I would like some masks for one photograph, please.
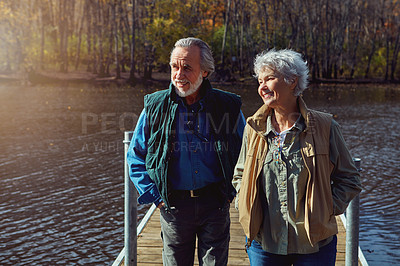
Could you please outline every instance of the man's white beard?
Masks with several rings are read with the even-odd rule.
[[[200,87],[203,81],[203,77],[201,71],[195,83],[193,84],[191,83],[187,80],[172,80],[172,82],[175,87],[175,92],[181,97],[186,97],[191,95],[197,91]],[[190,84],[189,90],[185,91],[186,92],[180,91],[177,87],[176,82],[179,82],[177,81],[189,82]]]

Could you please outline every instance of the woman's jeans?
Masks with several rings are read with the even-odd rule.
[[[257,266],[275,265],[284,266],[288,265],[301,266],[335,266],[337,247],[337,238],[335,234],[332,240],[328,245],[322,247],[318,252],[309,254],[296,254],[280,255],[269,253],[263,250],[261,246],[257,241],[253,240],[251,246],[247,250],[248,256],[250,261],[250,265]]]

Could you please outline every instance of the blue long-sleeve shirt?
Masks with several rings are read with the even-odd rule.
[[[175,141],[173,142],[171,159],[169,163],[168,176],[173,189],[182,190],[191,190],[200,188],[223,179],[221,168],[214,146],[214,140],[210,130],[212,119],[204,108],[202,100],[190,106],[186,106],[181,98],[179,99],[175,127]],[[157,206],[162,201],[161,197],[155,185],[147,173],[145,164],[147,152],[147,144],[149,137],[148,119],[145,110],[143,110],[138,120],[130,145],[127,156],[131,180],[132,180],[140,195],[137,201],[141,204],[154,202]],[[237,133],[242,137],[245,124],[245,120],[242,112],[237,128]]]

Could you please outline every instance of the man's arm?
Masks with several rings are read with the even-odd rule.
[[[240,116],[238,121],[237,132],[241,139],[242,137],[243,139],[243,136],[244,128],[246,124],[246,120],[243,113],[242,112],[241,110],[239,116]]]
[[[339,215],[343,213],[352,199],[359,194],[362,189],[360,179],[360,174],[356,168],[351,155],[347,147],[337,122],[333,121],[332,120],[330,140],[330,159],[334,166],[331,176],[334,213],[335,215]]]
[[[139,118],[131,141],[127,155],[127,161],[129,169],[129,174],[132,181],[139,193],[138,202],[140,204],[153,203],[158,207],[162,202],[162,200],[158,190],[155,184],[151,179],[147,172],[145,163],[146,159],[147,151],[147,144],[149,137],[149,130],[145,110],[143,110]]]

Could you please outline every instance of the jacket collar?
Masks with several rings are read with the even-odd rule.
[[[257,110],[255,114],[247,119],[247,123],[259,134],[264,134],[266,130],[267,116],[272,112],[272,108],[271,108],[267,105],[264,104]],[[301,114],[305,120],[306,127],[305,131],[311,125],[312,121],[310,118],[310,114],[309,110],[301,96],[300,95],[297,99],[297,103]]]

